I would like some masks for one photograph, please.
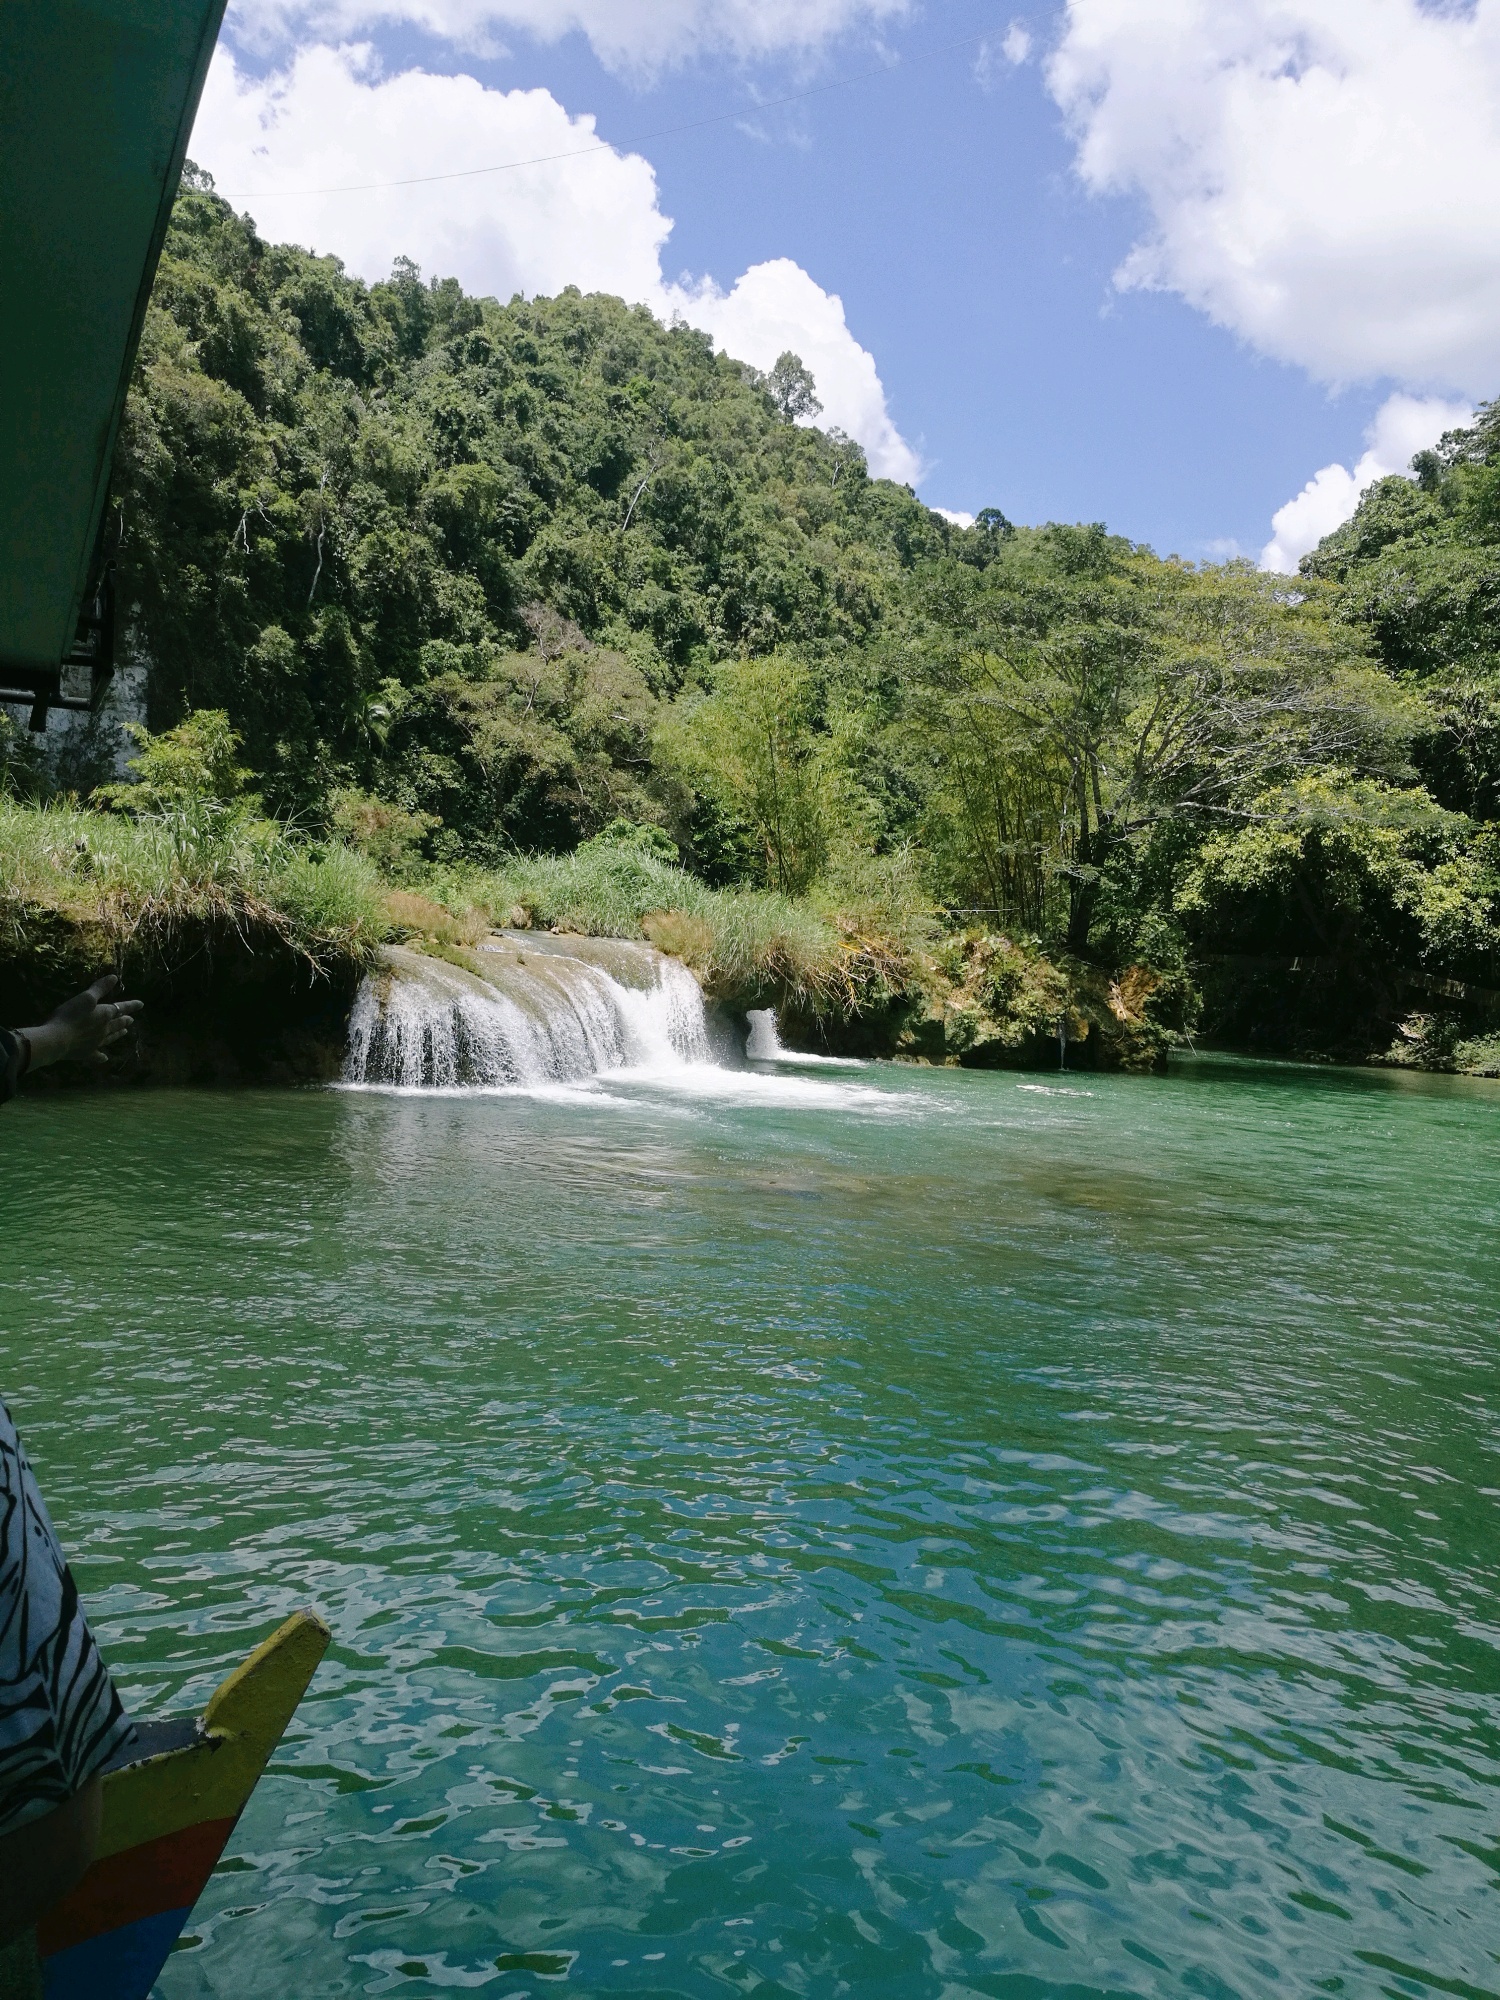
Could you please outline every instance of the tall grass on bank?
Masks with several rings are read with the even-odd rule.
[[[533,858],[513,865],[480,890],[488,906],[501,920],[520,909],[537,925],[575,928],[598,935],[644,937],[690,964],[712,990],[757,996],[780,988],[816,999],[831,993],[839,953],[837,932],[825,915],[808,904],[771,891],[716,891],[667,861],[629,848],[587,847],[565,857]]]
[[[595,839],[569,855],[519,858],[497,871],[435,874],[425,888],[456,916],[476,908],[491,925],[548,928],[600,936],[645,939],[688,962],[710,993],[747,1005],[795,1002],[814,1010],[852,1011],[879,990],[898,990],[908,976],[914,955],[925,939],[925,920],[884,882],[867,896],[795,898],[773,891],[713,889],[649,848]]]
[[[792,1003],[846,1013],[904,985],[922,926],[890,896],[798,899],[770,891],[712,889],[659,854],[638,846],[593,841],[570,855],[520,858],[499,871],[427,870],[405,890],[392,889],[372,860],[339,841],[312,845],[257,815],[202,802],[145,813],[99,812],[68,803],[26,804],[0,793],[0,956],[13,966],[61,953],[117,963],[148,958],[167,966],[194,952],[205,936],[237,937],[250,952],[288,951],[315,977],[369,963],[391,935],[450,946],[472,942],[488,928],[515,925],[650,941],[689,963],[710,992],[743,1005]]]
[[[64,802],[30,806],[0,794],[0,937],[8,957],[25,958],[29,939],[50,922],[89,936],[92,947],[116,957],[135,952],[171,958],[185,937],[209,931],[237,935],[249,946],[287,949],[317,975],[371,960],[386,931],[383,885],[372,864],[341,844],[312,848],[273,823],[244,813],[170,810],[134,817],[88,810]]]

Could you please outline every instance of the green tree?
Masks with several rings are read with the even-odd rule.
[[[814,726],[815,686],[806,665],[786,654],[730,663],[719,670],[712,695],[687,702],[665,723],[659,739],[663,752],[689,780],[755,829],[762,847],[764,880],[775,888],[796,894],[816,879],[827,853],[827,826],[821,797],[823,762]]]
[[[162,730],[195,708],[225,711],[272,806],[326,822],[333,794],[350,787],[425,810],[417,795],[457,794],[433,773],[455,754],[455,718],[494,707],[489,661],[532,649],[537,608],[568,620],[588,643],[630,661],[656,697],[706,684],[717,661],[785,644],[859,646],[893,613],[914,557],[942,545],[941,525],[905,490],[871,479],[857,446],[789,419],[817,411],[811,375],[790,355],[767,383],[687,326],[664,327],[644,309],[574,291],[532,302],[468,298],[452,280],[424,281],[408,259],[373,287],[351,278],[335,260],[268,243],[192,172],[174,210],[133,381],[114,477],[122,597],[135,605],[151,661],[150,724]],[[543,730],[531,779],[508,757],[504,838],[535,847],[568,842],[599,822],[592,796],[560,812],[569,783]],[[608,749],[623,795],[655,783],[629,729]],[[447,831],[482,848],[498,827],[473,813]]]
[[[1296,598],[1245,565],[1200,570],[1113,542],[1099,530],[1054,530],[1023,537],[980,577],[963,580],[960,603],[944,607],[954,638],[930,652],[919,716],[941,773],[937,796],[957,821],[973,882],[1017,921],[1041,925],[1051,883],[1066,893],[1062,939],[1076,954],[1088,953],[1102,880],[1123,852],[1169,818],[1203,827],[1247,811],[1269,785],[1333,763],[1388,772],[1401,768],[1413,712],[1313,591]]]
[[[767,390],[774,406],[784,422],[792,423],[821,414],[823,406],[816,394],[816,384],[813,376],[799,356],[787,349],[778,358],[766,379]]]
[[[223,711],[196,711],[171,730],[155,735],[141,725],[126,725],[138,748],[129,765],[135,779],[100,788],[96,797],[116,809],[143,814],[190,810],[204,806],[255,811],[260,800],[246,788],[252,772],[238,761],[242,741]]]
[[[1415,743],[1416,767],[1442,804],[1485,821],[1500,816],[1500,405],[1483,405],[1471,427],[1448,434],[1436,450],[1418,455],[1415,480],[1391,476],[1367,490],[1353,518],[1303,560],[1304,575],[1336,584],[1341,615],[1368,634],[1383,665],[1420,697],[1426,716]]]

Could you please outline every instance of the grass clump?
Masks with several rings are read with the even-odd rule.
[[[1454,1050],[1454,1066],[1459,1074],[1487,1078],[1500,1078],[1500,1032],[1459,1041]]]
[[[460,908],[466,902],[479,908],[498,927],[541,928],[593,936],[644,939],[689,963],[711,994],[747,1005],[768,1004],[783,993],[831,998],[839,955],[838,933],[828,919],[809,905],[772,892],[715,890],[648,849],[590,841],[570,855],[520,858],[498,870],[452,877],[433,891]]]
[[[159,738],[138,731],[137,782],[109,787],[97,795],[108,810],[81,807],[70,799],[32,805],[0,794],[0,948],[13,967],[47,950],[94,963],[172,965],[215,941],[232,941],[249,951],[290,957],[314,980],[370,963],[387,929],[384,888],[372,863],[343,844],[313,845],[264,815],[234,761],[235,740],[223,715],[199,714]]]
[[[926,921],[901,880],[892,874],[844,886],[858,892],[840,895],[837,886],[808,899],[769,890],[713,889],[668,858],[658,831],[619,825],[563,856],[518,857],[497,870],[435,873],[426,890],[458,916],[476,907],[496,927],[543,928],[595,936],[645,939],[689,964],[712,996],[740,1006],[789,1005],[815,1014],[856,1012],[875,995],[897,990],[912,979]]]
[[[266,822],[217,833],[211,842],[165,816],[132,820],[63,803],[28,806],[0,796],[0,917],[12,951],[30,925],[46,914],[94,935],[112,957],[148,949],[165,956],[186,933],[211,928],[285,946],[317,972],[327,972],[342,960],[369,960],[385,933],[384,889],[369,862],[341,845],[319,849],[297,842]]]

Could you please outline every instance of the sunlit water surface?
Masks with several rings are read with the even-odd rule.
[[[19,1103],[3,1112],[0,1371],[131,1707],[189,1706],[292,1607],[315,1604],[334,1627],[333,1649],[158,1988],[163,2000],[403,1993],[861,1996],[861,2000],[1500,1993],[1497,1208],[1500,1089],[1204,1062],[1157,1081],[818,1067],[626,1077],[544,1094],[147,1094]]]

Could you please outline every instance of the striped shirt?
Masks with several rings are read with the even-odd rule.
[[[10,1414],[0,1400],[0,1836],[45,1815],[81,1789],[130,1737],[132,1728],[83,1615],[73,1577],[65,1561]]]

